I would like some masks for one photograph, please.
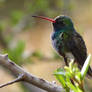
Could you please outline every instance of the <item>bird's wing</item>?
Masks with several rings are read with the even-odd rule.
[[[69,39],[69,42],[68,40],[67,45],[69,49],[72,53],[74,55],[75,59],[77,62],[78,63],[82,66],[84,63],[87,57],[87,51],[84,40],[83,39],[77,32],[75,32],[70,36],[73,38]]]

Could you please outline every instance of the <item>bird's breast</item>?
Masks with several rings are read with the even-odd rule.
[[[52,45],[54,49],[56,49],[57,52],[58,50],[57,40],[55,39],[53,40],[52,41]]]
[[[58,53],[60,48],[61,48],[62,44],[62,40],[59,36],[61,35],[53,33],[51,37],[52,41],[52,46],[53,44],[54,50],[55,48]]]

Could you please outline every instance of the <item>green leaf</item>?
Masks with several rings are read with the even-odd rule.
[[[80,84],[81,80],[81,72],[77,72],[75,75],[75,78]]]
[[[68,82],[66,82],[67,86],[73,90],[74,92],[78,92],[76,88],[72,83]]]
[[[59,75],[65,76],[65,72],[64,69],[60,68],[58,68],[54,73],[54,74]]]
[[[80,86],[76,87],[77,92],[85,92],[83,91],[78,87]]]
[[[87,73],[89,66],[91,58],[91,54],[89,54],[85,62],[81,71],[82,80],[83,78],[84,80],[84,78]]]
[[[65,89],[66,85],[65,76],[65,74],[64,70],[60,68],[58,69],[54,72],[54,76],[55,75],[57,79]]]

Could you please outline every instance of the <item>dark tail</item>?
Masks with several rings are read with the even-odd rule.
[[[92,70],[90,66],[87,73],[87,74],[89,78],[92,78]]]

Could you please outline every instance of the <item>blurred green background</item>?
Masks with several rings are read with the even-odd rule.
[[[59,15],[66,15],[71,17],[75,25],[76,30],[82,35],[86,43],[88,51],[88,53],[92,53],[92,1],[90,0],[0,0],[0,53],[7,53],[9,54],[9,58],[22,67],[31,73],[47,80],[53,82],[51,81],[56,81],[55,76],[54,78],[53,72],[58,68],[62,66],[63,68],[64,64],[63,59],[57,55],[57,54],[52,47],[50,37],[51,33],[53,29],[51,23],[50,23],[47,21],[36,19],[32,18],[32,15],[38,15],[54,18]],[[29,88],[29,84],[22,84],[18,83],[7,87],[0,89],[0,92],[45,92],[42,90],[38,89],[31,85]],[[14,75],[5,70],[0,66],[0,84],[7,82],[14,79]],[[88,92],[92,92],[92,81],[86,80],[86,84],[85,87],[87,91]],[[3,81],[2,79],[3,77]]]

